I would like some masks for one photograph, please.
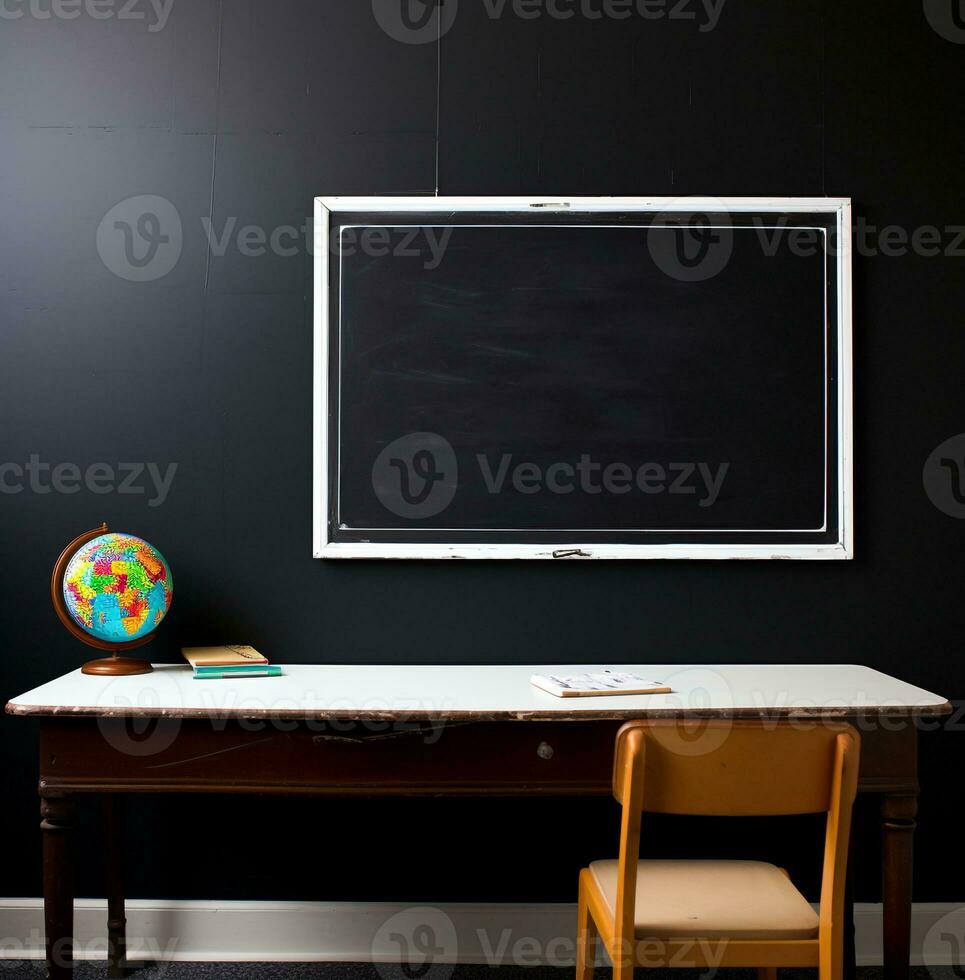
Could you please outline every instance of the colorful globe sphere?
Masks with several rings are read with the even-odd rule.
[[[80,628],[101,641],[121,643],[141,638],[156,628],[169,610],[173,597],[173,580],[169,566],[159,551],[141,538],[125,533],[108,532],[100,535],[82,545],[69,560],[63,578],[63,595],[69,615]]]

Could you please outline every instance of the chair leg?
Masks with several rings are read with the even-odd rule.
[[[628,956],[619,961],[614,962],[612,974],[613,980],[633,980],[634,974],[634,964],[632,958]]]
[[[762,967],[757,969],[758,976],[758,980],[777,980],[777,967]]]
[[[608,951],[612,965],[612,980],[633,980],[635,963],[637,951],[635,942],[632,938],[628,940],[618,937],[613,942],[612,948],[608,947]]]
[[[579,894],[576,953],[576,980],[592,980],[594,969],[597,930],[589,911],[582,887]]]
[[[843,962],[844,958],[843,949],[844,944],[843,929],[838,927],[826,941],[821,944],[819,959],[818,980],[843,980],[844,975]]]

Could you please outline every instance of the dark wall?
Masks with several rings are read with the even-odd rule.
[[[381,28],[369,0],[174,0],[164,27],[143,0],[144,20],[107,18],[22,15],[0,19],[0,463],[178,465],[163,504],[142,475],[143,494],[43,491],[49,480],[0,497],[0,694],[10,697],[75,667],[86,654],[55,622],[46,591],[51,562],[72,535],[103,520],[156,542],[173,566],[178,598],[151,649],[156,659],[178,660],[180,644],[249,642],[280,662],[527,662],[608,661],[865,663],[956,699],[963,691],[962,521],[934,507],[923,487],[922,466],[936,445],[965,429],[964,246],[949,227],[965,223],[965,142],[959,116],[965,47],[954,24],[933,29],[917,1],[813,3],[725,0],[712,30],[701,4],[667,5],[698,19],[525,18],[477,0],[463,0],[439,45],[405,43]],[[852,563],[325,563],[311,559],[311,266],[303,238],[286,254],[245,255],[235,237],[242,227],[304,226],[315,194],[432,193],[449,194],[852,195],[858,219],[878,228],[936,226],[948,255],[925,255],[870,234],[855,261],[857,557]],[[134,806],[132,894],[145,896],[572,900],[578,864],[612,849],[616,825],[612,802],[402,801],[352,802],[158,800]],[[947,870],[963,796],[956,774],[964,740],[959,729],[925,736],[917,898],[961,899]],[[2,895],[39,893],[34,724],[6,716],[0,724],[6,855]],[[137,202],[110,216],[99,249],[97,230],[115,204],[143,194],[164,198],[179,218],[183,247],[172,271],[148,281],[118,250],[114,221],[137,218]],[[279,837],[238,862],[236,848],[201,846],[188,831],[207,819],[233,837],[240,823]],[[863,807],[859,840],[859,899],[877,897],[873,812]],[[458,862],[438,843],[455,820],[474,844]],[[648,847],[672,852],[686,846],[690,831],[668,823]],[[757,833],[742,838],[754,850],[805,868],[811,852],[778,853]],[[101,890],[92,848],[85,848],[80,894]],[[572,867],[546,857],[551,839],[570,841]],[[528,873],[506,876],[504,862],[518,858]],[[169,210],[159,234],[176,234]]]

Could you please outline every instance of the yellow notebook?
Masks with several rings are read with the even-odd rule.
[[[195,668],[256,666],[268,664],[268,660],[251,646],[245,645],[224,645],[226,646],[182,648],[182,653],[186,660]]]

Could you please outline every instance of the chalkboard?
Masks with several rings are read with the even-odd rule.
[[[415,199],[319,199],[316,203],[315,554],[328,557],[850,557],[850,266],[848,202],[839,200]]]

